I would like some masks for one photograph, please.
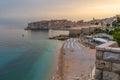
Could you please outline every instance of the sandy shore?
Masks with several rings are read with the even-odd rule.
[[[78,52],[75,51],[70,49],[66,51],[68,52],[65,52],[64,60],[63,71],[64,75],[62,76],[64,77],[63,80],[89,80],[90,78],[90,74],[94,65],[95,61],[94,63],[95,60],[94,53],[96,51],[92,50],[88,49],[90,48],[85,48],[81,50],[86,51],[83,53],[87,55],[85,55],[81,54],[83,55],[78,54],[83,52],[76,53]]]
[[[83,47],[80,43],[81,47],[81,51],[77,51],[73,49],[66,49],[63,47],[64,45],[63,43],[63,45],[60,50],[59,57],[57,72],[56,73],[53,80],[88,80],[90,76],[91,70],[91,69],[94,65],[95,57],[95,50],[93,49],[87,48],[89,47]]]
[[[59,58],[58,63],[57,70],[55,74],[53,79],[51,80],[63,80],[63,66],[64,60],[63,62],[64,58],[64,49],[63,48],[64,44],[63,44],[60,50],[59,54]]]

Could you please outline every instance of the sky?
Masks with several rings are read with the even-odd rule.
[[[81,20],[81,19],[86,20],[91,20],[93,17],[98,19],[99,18],[103,18],[115,16],[116,14],[120,14],[120,0],[0,0],[0,24],[23,24],[33,21],[43,20],[58,19],[66,19],[74,21]]]

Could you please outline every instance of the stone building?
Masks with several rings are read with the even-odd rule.
[[[113,23],[116,19],[116,15],[115,17],[113,17],[102,19],[94,19],[90,21],[87,22],[88,25],[97,25],[102,27],[100,28],[104,30],[107,29],[111,29],[115,26],[112,26],[112,21]]]
[[[34,29],[32,30],[37,29],[35,30],[44,29],[66,29],[68,26],[71,27],[75,26],[76,23],[71,21],[65,20],[47,20],[49,21],[45,20],[47,21],[40,21],[28,23],[28,25],[27,29],[32,29],[30,30]]]
[[[119,18],[120,18],[120,14],[117,14],[116,17]]]
[[[81,26],[73,27],[69,29],[71,35],[72,34],[89,34],[95,30],[96,28],[100,28],[100,26],[92,25],[90,26]]]

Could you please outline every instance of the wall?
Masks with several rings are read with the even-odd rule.
[[[69,30],[70,34],[81,34],[81,30]]]
[[[61,35],[65,35],[68,36],[69,35],[69,31],[57,30],[55,30],[49,29],[49,38],[56,37]]]
[[[36,30],[49,29],[66,29],[66,25],[67,26],[73,27],[71,26],[76,26],[76,23],[68,20],[42,20],[44,21],[39,21],[28,23],[28,27],[25,29]]]
[[[90,27],[86,28],[76,29],[70,29],[69,32],[70,30],[70,34],[88,34],[92,32],[97,28],[95,27]]]
[[[107,43],[96,47],[96,64],[95,62],[96,66],[95,75],[95,80],[120,80],[120,48],[115,48],[116,44],[117,43],[110,41],[112,42],[109,42]]]

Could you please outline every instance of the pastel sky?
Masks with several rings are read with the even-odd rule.
[[[77,20],[83,19],[85,20],[89,20],[93,18],[93,17],[98,18],[102,18],[114,16],[117,14],[120,14],[120,0],[0,0],[0,24],[5,23],[14,23],[16,22],[21,23],[25,21],[27,22],[41,20],[58,19],[62,19]]]

